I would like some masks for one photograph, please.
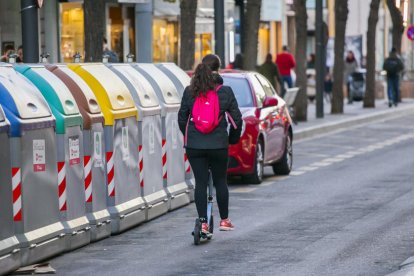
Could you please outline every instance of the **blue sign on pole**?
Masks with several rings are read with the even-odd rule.
[[[407,35],[408,39],[412,40],[413,42],[414,40],[414,25],[410,25],[412,26],[408,27],[407,31]]]

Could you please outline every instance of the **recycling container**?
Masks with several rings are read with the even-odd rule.
[[[57,183],[59,190],[59,207],[61,220],[65,228],[66,237],[66,249],[69,251],[80,247],[90,243],[91,238],[89,222],[86,216],[86,208],[84,202],[84,190],[83,151],[83,142],[82,127],[83,121],[76,103],[72,95],[69,90],[62,81],[49,71],[42,65],[15,65],[15,69],[25,76],[38,88],[45,98],[49,105],[56,120],[56,131],[57,159],[58,176]]]
[[[67,66],[76,73],[89,85],[96,97],[104,115],[104,131],[105,147],[107,167],[107,187],[108,207],[111,217],[112,234],[115,234],[134,226],[146,220],[146,205],[141,195],[139,185],[138,148],[139,144],[138,135],[138,126],[137,117],[138,113],[131,95],[128,89],[119,77],[103,64],[99,63],[89,63],[87,64],[72,64]]]
[[[189,203],[190,201],[190,189],[186,182],[185,177],[184,149],[183,144],[183,137],[178,126],[178,111],[180,107],[181,99],[172,81],[159,69],[153,64],[132,64],[150,83],[156,93],[161,105],[162,127],[163,173],[164,185],[167,189],[170,199],[170,205],[169,209],[172,210]]]
[[[19,243],[15,235],[13,220],[13,198],[12,175],[10,149],[10,143],[8,134],[9,128],[9,123],[6,119],[2,108],[0,105],[0,158],[1,162],[0,171],[0,275],[15,271],[20,265],[20,252]],[[0,85],[0,89],[4,89],[4,86]]]
[[[110,215],[107,209],[106,194],[106,164],[104,154],[105,148],[103,130],[104,118],[95,96],[92,91],[82,78],[71,70],[65,65],[46,65],[45,67],[59,78],[69,89],[77,103],[84,122],[83,127],[84,175],[85,198],[87,217],[90,223],[91,229],[91,241],[96,241],[107,237],[111,235]]]
[[[185,88],[190,85],[191,78],[188,75],[188,74],[174,63],[159,63],[155,65],[174,83],[174,84],[180,97],[182,98]],[[184,150],[185,173],[185,177],[187,185],[190,191],[190,201],[194,201],[195,180],[192,172],[190,164]]]
[[[63,252],[65,248],[65,234],[63,225],[60,221],[57,179],[57,160],[55,126],[55,120],[45,100],[37,88],[24,77],[14,71],[12,65],[0,65],[0,102],[10,123],[10,129],[9,133],[10,141],[12,182],[13,192],[13,218],[16,236],[20,244],[21,252],[21,265],[27,265],[41,261]]]
[[[165,188],[164,189],[162,174],[163,170],[162,165],[162,149],[161,108],[157,97],[154,90],[149,82],[136,70],[128,64],[108,64],[107,66],[121,78],[127,86],[132,95],[139,114],[138,118],[138,137],[141,142],[138,148],[139,156],[140,177],[139,178],[141,189],[141,194],[148,206],[147,221],[168,212],[169,206],[169,198]]]

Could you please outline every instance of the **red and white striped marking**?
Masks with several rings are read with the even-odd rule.
[[[144,187],[144,172],[143,167],[144,169],[143,160],[143,155],[142,151],[143,149],[142,145],[139,145],[138,149],[139,153],[139,169],[140,185],[142,187]]]
[[[166,141],[164,138],[162,141],[162,167],[163,179],[167,179],[167,158],[166,145]]]
[[[57,163],[58,167],[58,185],[59,205],[59,210],[61,211],[65,211],[67,210],[67,206],[66,183],[66,173],[65,162],[59,162]]]
[[[12,168],[12,181],[13,201],[13,215],[14,221],[21,221],[22,219],[22,212],[21,191],[21,169],[19,168]]]
[[[190,173],[191,169],[191,167],[187,156],[185,152],[184,154],[185,170],[186,173]]]
[[[92,171],[91,173],[92,165],[91,156],[84,156],[84,174],[85,178],[84,182],[85,186],[85,201],[89,203],[92,202]]]
[[[113,152],[107,152],[106,155],[107,167],[107,171],[108,189],[108,195],[109,197],[113,197],[115,196],[115,192],[114,173],[114,167]]]

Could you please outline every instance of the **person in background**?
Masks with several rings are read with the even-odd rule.
[[[108,62],[112,63],[116,63],[119,62],[119,59],[116,53],[110,50],[107,43],[108,43],[106,38],[103,38],[103,55],[108,55],[109,57]]]
[[[344,80],[346,83],[348,100],[348,104],[352,104],[353,102],[353,96],[351,95],[350,86],[351,81],[352,73],[356,72],[358,68],[359,67],[354,55],[353,51],[348,51],[347,54],[344,65]]]
[[[195,179],[195,202],[203,233],[209,234],[209,226],[207,223],[207,190],[210,168],[215,188],[218,206],[221,219],[219,229],[223,231],[233,230],[234,226],[228,216],[229,195],[227,183],[228,150],[229,144],[229,137],[227,131],[227,123],[225,119],[221,119],[218,125],[212,132],[204,134],[198,131],[194,123],[191,119],[193,107],[197,97],[202,97],[206,95],[208,91],[216,91],[219,101],[219,118],[223,118],[228,111],[237,126],[238,136],[241,134],[242,118],[237,101],[230,86],[222,86],[223,80],[218,73],[221,62],[217,55],[209,54],[204,57],[201,62],[196,68],[190,84],[185,89],[178,114],[178,121],[179,127],[184,137],[187,137],[187,142],[185,148]]]
[[[402,61],[398,55],[397,51],[395,47],[393,47],[388,58],[386,58],[383,65],[383,70],[387,71],[387,82],[388,90],[389,108],[393,105],[397,107],[400,96],[400,92],[399,85],[400,74],[404,69],[404,65]]]
[[[273,59],[272,54],[268,53],[266,56],[265,62],[260,66],[259,65],[258,71],[259,73],[266,77],[276,90],[278,90],[277,87],[277,83],[279,83],[281,89],[279,90],[284,90],[283,82],[280,75],[277,65],[272,61]],[[284,94],[283,92],[280,94]]]
[[[287,84],[288,88],[292,88],[293,84],[292,82],[291,71],[296,66],[296,62],[295,59],[292,54],[288,52],[288,48],[285,44],[285,46],[283,46],[283,52],[277,55],[275,64],[276,63],[279,69],[283,82]],[[283,98],[284,94],[282,94]]]
[[[242,70],[243,70],[243,58],[242,54],[238,53],[235,57],[235,60],[227,66],[227,69]]]
[[[17,50],[17,55],[16,62],[18,63],[22,63],[23,61],[23,47],[24,46],[20,45]]]
[[[2,62],[8,62],[9,57],[8,59],[9,54],[13,53],[15,49],[14,48],[12,45],[6,45],[0,60]]]
[[[315,64],[316,58],[314,53],[311,53],[309,56],[307,63],[307,69],[315,69]]]

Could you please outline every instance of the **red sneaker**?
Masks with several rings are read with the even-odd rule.
[[[222,219],[220,222],[219,230],[222,231],[230,231],[234,230],[235,227],[230,220],[230,219],[226,218],[228,219]]]
[[[209,234],[210,233],[209,230],[209,225],[206,223],[202,223],[201,227],[201,231],[205,234]]]

